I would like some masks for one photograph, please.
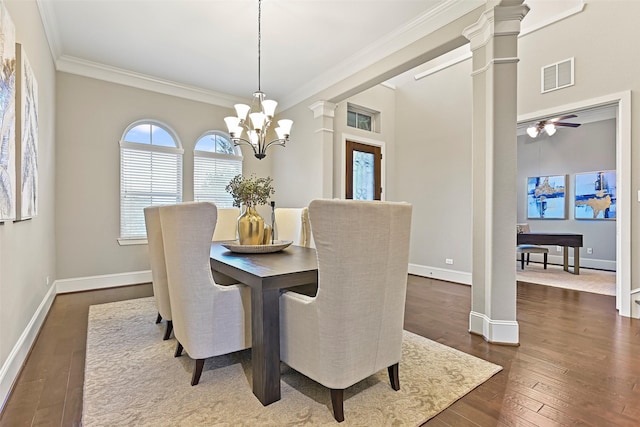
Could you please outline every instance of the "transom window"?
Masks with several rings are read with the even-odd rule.
[[[165,124],[151,120],[141,120],[133,123],[126,129],[120,142],[120,239],[146,239],[146,232],[143,208],[149,206],[182,203],[182,173],[183,149],[175,133]]]
[[[226,133],[216,130],[207,132],[197,140],[194,150],[194,201],[213,201],[219,208],[233,207],[233,198],[225,189],[233,177],[242,173],[243,158],[240,149],[234,145]]]
[[[352,127],[371,132],[377,132],[379,131],[377,127],[379,118],[379,112],[371,110],[348,103],[347,106],[347,126]]]

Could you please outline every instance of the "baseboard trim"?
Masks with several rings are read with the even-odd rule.
[[[56,289],[58,294],[91,290],[108,288],[152,282],[151,270],[123,273],[95,276],[83,277],[68,279],[61,279],[56,281]]]
[[[486,341],[496,344],[519,345],[519,326],[517,321],[495,320],[491,319],[484,314],[471,311],[469,318],[469,332],[483,336]]]
[[[589,268],[610,271],[616,271],[616,261],[590,258],[585,258],[581,256],[580,259],[580,268]],[[563,265],[564,261],[562,255],[555,255],[550,253],[548,256],[548,263],[558,265]],[[543,258],[542,254],[531,254],[530,258],[532,262],[536,262],[543,263]],[[569,256],[569,265],[574,266],[574,260],[573,256]],[[517,261],[520,262],[520,257],[517,257]],[[571,249],[569,254],[573,253]]]
[[[54,282],[44,297],[42,301],[4,363],[0,371],[0,395],[1,401],[0,410],[2,410],[8,398],[17,377],[42,326],[56,295],[56,287]]]
[[[471,285],[472,281],[471,273],[426,266],[414,264],[409,264],[408,271],[409,274],[446,281],[468,285]]]

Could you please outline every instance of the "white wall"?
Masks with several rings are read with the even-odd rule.
[[[30,220],[14,223],[10,221],[0,225],[0,308],[0,367],[0,403],[4,396],[5,378],[9,380],[15,365],[9,366],[15,360],[18,368],[25,353],[12,353],[20,341],[32,339],[22,335],[51,288],[46,283],[46,277],[50,278],[51,285],[56,276],[54,216],[55,206],[55,108],[55,70],[35,1],[21,0],[4,0],[16,29],[16,41],[21,44],[28,57],[38,83],[38,107],[39,131],[38,158],[39,190],[38,215]]]
[[[466,60],[440,72],[419,80],[409,79],[397,87],[396,136],[397,152],[396,178],[397,198],[414,204],[410,263],[418,265],[471,273],[471,60]],[[446,258],[453,259],[453,265],[445,264]]]

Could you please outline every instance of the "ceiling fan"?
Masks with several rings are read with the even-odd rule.
[[[556,131],[556,127],[561,126],[567,127],[571,127],[575,128],[580,126],[581,124],[577,123],[573,123],[561,122],[564,120],[578,117],[574,114],[571,114],[540,121],[534,124],[527,128],[527,132],[530,137],[535,138],[544,131],[551,137]]]

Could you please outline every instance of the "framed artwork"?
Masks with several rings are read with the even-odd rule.
[[[616,219],[616,171],[596,171],[598,172],[578,173],[575,176],[575,219]]]
[[[16,189],[15,144],[15,86],[16,74],[15,27],[3,2],[0,0],[0,222],[13,219],[16,215],[16,203],[15,199]]]
[[[545,176],[529,177],[527,183],[527,211],[529,219],[566,219],[566,175],[555,175],[551,176]]]
[[[17,81],[16,114],[16,168],[17,172],[16,187],[16,220],[29,219],[37,215],[38,201],[38,88],[36,79],[25,52],[20,44],[16,44]]]

